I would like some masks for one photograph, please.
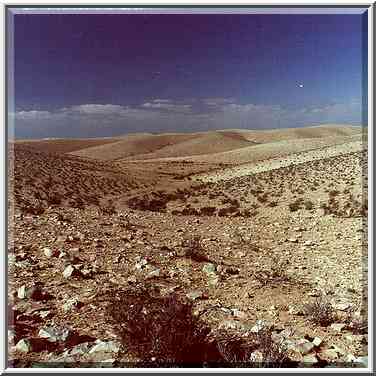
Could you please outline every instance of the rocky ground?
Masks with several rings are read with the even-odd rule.
[[[101,162],[45,153],[17,145],[14,154],[10,155],[9,203],[8,286],[8,323],[9,365],[15,367],[127,367],[168,365],[224,366],[365,367],[368,361],[367,293],[367,150],[350,149],[338,153],[321,154],[321,158],[302,158],[299,163],[291,163],[291,159],[269,169],[253,170],[234,175],[218,164],[173,162]],[[183,355],[171,349],[179,346],[192,356]],[[172,339],[165,333],[175,333]]]

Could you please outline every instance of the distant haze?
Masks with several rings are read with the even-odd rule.
[[[19,138],[76,137],[105,137],[137,132],[184,132],[234,128],[241,129],[259,129],[299,127],[330,123],[360,125],[365,122],[362,118],[362,24],[365,18],[361,15],[259,15],[255,14],[241,15],[162,15],[153,14],[81,15],[57,14],[46,15],[16,14],[14,18],[15,91],[14,106],[9,113],[9,133]]]

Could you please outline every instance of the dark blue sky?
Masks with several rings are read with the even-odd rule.
[[[16,132],[19,125],[20,136],[66,136],[63,124],[73,119],[77,121],[78,133],[70,132],[73,137],[89,131],[94,135],[118,134],[138,130],[172,130],[176,122],[183,123],[183,130],[215,128],[269,128],[279,126],[298,126],[329,122],[346,122],[359,123],[362,94],[362,15],[150,15],[131,14],[105,15],[66,14],[56,15],[18,15],[14,18],[15,88]],[[96,130],[87,128],[87,123],[92,123],[95,114]],[[41,125],[47,118],[50,126],[42,129]],[[101,128],[100,123],[104,119],[107,126]]]

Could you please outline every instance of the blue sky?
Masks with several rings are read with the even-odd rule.
[[[16,137],[60,137],[109,136],[135,132],[191,131],[230,128],[256,128],[297,127],[325,123],[338,123],[361,124],[362,88],[362,15],[229,15],[164,15],[158,14],[76,15],[62,14],[48,15],[16,14],[14,20],[15,107],[14,114]]]

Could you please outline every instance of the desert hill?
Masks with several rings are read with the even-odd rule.
[[[25,145],[35,150],[45,152],[55,153],[62,154],[71,152],[87,148],[116,142],[119,138],[89,138],[87,139],[50,139],[28,140],[17,140],[16,143],[21,145]]]
[[[287,152],[294,152],[341,142],[340,137],[346,142],[346,137],[362,134],[362,128],[344,125],[322,125],[302,128],[273,129],[263,130],[247,130],[231,129],[215,131],[188,133],[167,133],[161,134],[139,133],[131,134],[120,137],[92,139],[59,139],[29,140],[16,141],[16,143],[26,145],[40,151],[58,153],[67,153],[80,157],[106,161],[123,160],[144,160],[164,158],[175,158],[195,156],[201,156],[198,160],[207,159],[207,155],[213,154],[211,159],[225,163],[240,163],[253,158],[260,159],[279,155],[279,151],[273,152],[273,150],[284,150],[283,155]],[[256,156],[250,158],[250,153]]]
[[[14,204],[27,211],[39,211],[49,206],[56,206],[83,207],[90,205],[101,206],[102,203],[106,203],[105,197],[126,192],[137,187],[142,178],[136,178],[135,173],[127,170],[120,170],[115,167],[104,162],[83,160],[70,156],[38,151],[31,147],[16,143],[10,150],[9,157],[9,181],[10,189],[14,196]]]

